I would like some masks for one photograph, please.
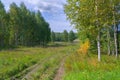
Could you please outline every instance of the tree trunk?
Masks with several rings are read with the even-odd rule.
[[[116,57],[118,57],[118,50],[117,37],[117,28],[115,24],[114,25],[114,39],[115,51]]]
[[[117,38],[117,29],[115,17],[115,11],[113,11],[113,18],[114,30],[114,41],[115,49],[116,59],[118,56],[118,51]],[[114,3],[113,5],[113,9],[115,9]]]
[[[108,50],[108,54],[109,56],[111,52],[110,49],[110,33],[108,28],[107,31],[107,37],[108,43],[107,44]]]
[[[100,43],[100,32],[98,32],[97,41],[98,53],[98,61],[101,61],[101,56]]]
[[[119,32],[118,28],[119,30],[119,25],[117,25],[117,45],[118,49],[117,47],[118,51],[118,58],[119,56],[119,51],[120,53],[119,46]]]
[[[15,35],[15,45],[16,47],[18,43],[17,38],[17,33],[13,34]]]
[[[101,56],[100,43],[100,31],[98,18],[98,4],[97,0],[95,0],[95,2],[96,6],[95,4],[96,11],[95,9],[96,17],[96,26],[98,31],[97,40],[98,53],[98,59],[99,63],[101,60]]]

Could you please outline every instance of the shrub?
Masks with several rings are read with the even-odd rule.
[[[79,49],[78,52],[78,53],[86,55],[88,54],[88,49],[89,51],[90,44],[89,40],[87,40],[82,44],[81,44]]]

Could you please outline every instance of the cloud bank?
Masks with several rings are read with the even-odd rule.
[[[64,3],[58,0],[24,0],[27,2],[32,5],[34,5],[34,10],[40,10],[42,12],[49,12],[52,13],[50,12],[54,13],[59,12],[57,11],[63,10],[63,5]]]

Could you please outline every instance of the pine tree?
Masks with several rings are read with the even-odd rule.
[[[7,37],[7,32],[6,29],[7,31],[6,20],[6,15],[7,15],[5,10],[4,7],[3,3],[0,1],[0,47],[5,47],[6,42],[7,44],[7,39],[8,35]]]
[[[65,30],[64,29],[63,36],[63,41],[68,42],[68,32]]]
[[[55,36],[55,32],[52,31],[51,34],[51,42],[55,42],[56,38]]]
[[[74,42],[72,41],[75,40],[76,36],[75,38],[75,33],[71,30],[69,33],[69,37],[68,37],[70,42]]]

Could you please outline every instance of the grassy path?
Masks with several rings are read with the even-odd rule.
[[[63,71],[65,71],[64,68],[64,62],[66,58],[66,56],[61,62],[61,64],[58,70],[57,69],[57,74],[55,76],[53,80],[62,80],[62,78],[65,72]]]
[[[34,65],[31,66],[19,73],[20,74],[12,77],[10,78],[13,79],[19,79],[17,78],[22,79],[23,79],[27,80],[25,79],[30,80],[33,78],[31,77],[33,73],[34,75],[35,71],[36,73],[38,69],[41,68],[41,67],[43,64],[44,63],[52,57],[54,56],[51,55],[49,56],[48,56],[44,58]]]
[[[52,55],[48,57],[43,60],[38,64],[34,66],[34,68],[26,74],[22,76],[22,79],[29,80],[34,80],[34,79],[33,75],[40,69],[44,66],[44,62],[45,63],[51,59],[52,58],[54,58],[58,55],[53,55],[52,57]]]
[[[57,73],[58,75],[59,73],[59,68],[61,65],[61,63],[66,56],[74,50],[71,49],[75,47],[74,46],[68,45],[58,46],[57,44],[57,47],[55,46],[44,48],[39,47],[23,48],[19,48],[12,50],[6,50],[0,51],[0,80],[23,80],[21,79],[26,80],[53,80]]]

